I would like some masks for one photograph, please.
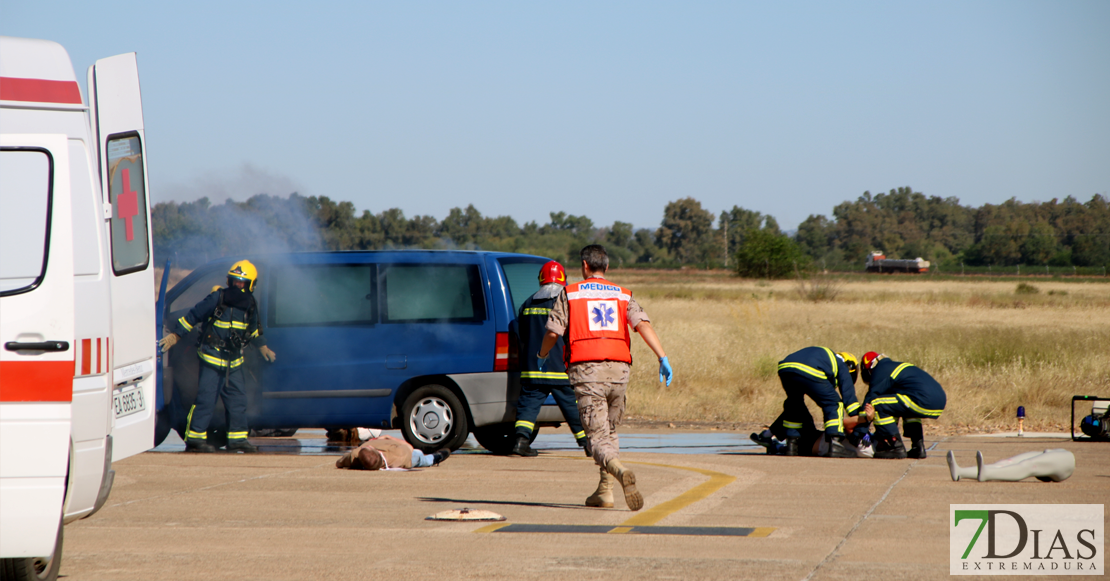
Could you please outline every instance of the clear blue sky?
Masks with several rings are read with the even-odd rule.
[[[622,220],[640,227],[657,227],[666,202],[691,195],[716,214],[735,205],[774,215],[786,229],[845,200],[908,185],[928,195],[957,197],[965,204],[1029,201],[1110,193],[1110,1],[771,2],[118,2],[1,1],[0,34],[53,39],[68,48],[80,78],[96,58],[137,51],[145,108],[152,201],[245,198],[255,193],[322,195],[376,212],[392,207],[442,218],[451,207],[472,203],[484,214],[546,223],[550,210],[588,216],[599,226]]]

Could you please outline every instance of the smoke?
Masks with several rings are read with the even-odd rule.
[[[305,192],[300,183],[288,176],[270,172],[247,162],[237,168],[230,168],[211,171],[186,183],[172,183],[152,193],[152,202],[191,202],[204,197],[215,202],[222,202],[226,200],[244,201],[257,194],[286,195],[292,192]]]

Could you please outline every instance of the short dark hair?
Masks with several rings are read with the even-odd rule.
[[[581,260],[584,261],[591,272],[599,272],[603,273],[607,270],[609,263],[609,259],[606,251],[603,246],[596,244],[592,244],[583,248],[580,253]]]

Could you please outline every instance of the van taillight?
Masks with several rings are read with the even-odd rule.
[[[494,371],[509,371],[509,366],[510,351],[509,344],[509,333],[496,333],[495,352]]]

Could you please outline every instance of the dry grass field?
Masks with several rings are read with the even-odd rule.
[[[937,422],[926,422],[926,432],[1016,430],[1015,411],[1020,404],[1027,410],[1026,430],[1069,430],[1071,395],[1110,395],[1110,286],[1105,279],[947,279],[918,276],[850,275],[832,279],[834,300],[808,301],[797,281],[760,281],[740,279],[724,273],[611,271],[609,279],[628,287],[652,318],[676,373],[670,388],[659,383],[653,355],[639,339],[634,339],[634,373],[629,392],[629,414],[637,418],[686,421],[769,423],[780,412],[783,395],[777,376],[777,362],[791,351],[818,344],[858,355],[873,349],[899,361],[912,362],[933,375],[944,386],[948,397],[947,409]],[[857,394],[862,400],[867,386],[857,381]],[[1035,288],[1017,291],[1022,281]]]

